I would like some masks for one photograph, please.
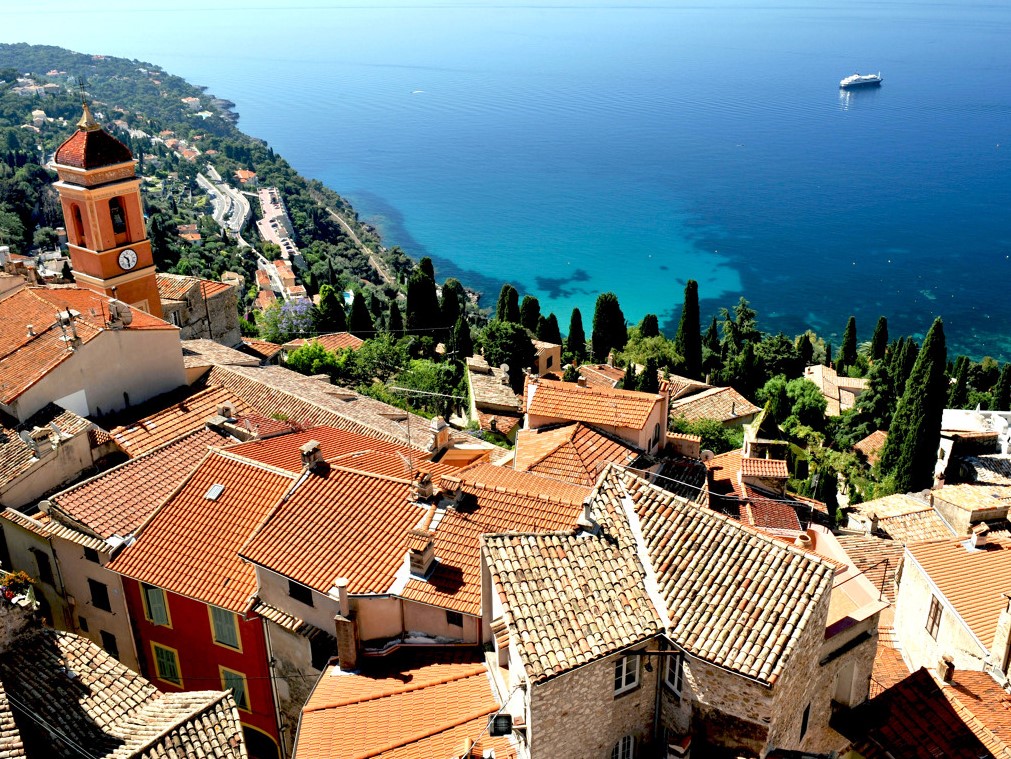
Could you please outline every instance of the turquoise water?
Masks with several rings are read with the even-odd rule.
[[[44,9],[6,11],[0,37],[148,60],[236,102],[242,130],[265,139],[305,174],[327,182],[381,228],[388,243],[434,259],[440,278],[453,275],[484,291],[489,305],[503,280],[539,297],[565,327],[573,305],[589,319],[597,292],[614,289],[632,321],[649,310],[674,320],[686,278],[698,279],[704,316],[744,294],[759,311],[762,328],[795,333],[809,326],[836,337],[852,312],[865,340],[879,314],[888,315],[892,333],[922,333],[936,314],[944,315],[949,341],[959,350],[1011,359],[1011,314],[1004,297],[1011,261],[1011,4],[905,2],[697,2],[691,5],[403,3],[349,5],[304,0],[295,8],[255,1],[242,10],[185,0],[166,11],[144,3],[106,2],[99,9],[53,0]],[[840,77],[880,70],[886,80],[880,89],[840,93]]]

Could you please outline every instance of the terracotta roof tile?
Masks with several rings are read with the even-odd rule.
[[[220,446],[228,440],[207,429],[201,429],[183,436],[171,442],[50,497],[56,515],[63,515],[102,538],[118,535],[124,537],[134,532],[205,457],[209,446]]]
[[[103,129],[86,130],[78,129],[57,148],[54,158],[56,164],[88,170],[132,161],[132,154],[128,147]]]
[[[782,460],[746,457],[741,459],[741,474],[746,477],[752,477],[774,479],[788,479],[789,475],[786,461]]]
[[[328,426],[316,426],[282,436],[236,444],[228,449],[230,453],[295,473],[300,472],[303,468],[300,449],[305,443],[314,440],[320,444],[320,452],[324,460],[333,463],[350,454],[359,453],[399,453],[404,455],[402,474],[410,478],[411,473],[407,465],[407,456],[419,461],[422,457],[418,452],[403,445],[389,442],[375,437]]]
[[[747,525],[768,531],[800,532],[802,527],[794,506],[771,499],[750,497],[749,500],[740,505],[740,521]]]
[[[927,540],[946,539],[954,537],[953,531],[935,510],[925,501],[907,494],[895,494],[854,505],[853,509],[868,518],[875,514],[878,519],[878,532],[904,544]]]
[[[297,756],[312,759],[336,759],[340,757],[375,757],[383,759],[446,759],[454,755],[466,739],[475,739],[486,728],[488,717],[499,709],[479,653],[450,652],[439,658],[415,655],[408,661],[400,657],[367,664],[354,674],[342,673],[335,667],[326,671],[318,681],[302,713],[296,748]],[[496,759],[512,759],[517,753],[509,739],[484,737],[480,741],[480,751],[493,750]]]
[[[536,430],[522,430],[517,434],[515,468],[521,471],[531,471],[578,484],[592,486],[607,463],[631,464],[639,455],[638,451],[624,442],[598,432],[580,423],[553,428],[543,428]]]
[[[191,357],[201,360],[204,365],[225,365],[258,366],[260,361],[255,357],[208,339],[181,340],[184,360]]]
[[[1002,510],[1006,511],[1011,503],[1011,485],[997,485],[985,483],[977,484],[964,483],[947,485],[932,490],[931,494],[935,500],[941,500],[961,510],[970,512]]]
[[[478,409],[477,416],[478,423],[481,430],[497,432],[502,435],[507,436],[515,429],[522,424],[522,415],[505,412],[486,413]]]
[[[881,452],[887,439],[887,432],[878,430],[854,444],[853,449],[863,455],[871,465],[876,464],[880,457]]]
[[[1004,595],[1011,587],[1011,541],[991,539],[978,550],[968,551],[963,541],[949,539],[912,544],[905,549],[919,565],[985,647],[989,649],[993,643],[998,621],[1008,602]]]
[[[121,553],[109,566],[113,571],[172,592],[240,613],[244,611],[256,589],[255,568],[239,559],[238,551],[256,526],[293,483],[295,476],[212,450],[171,499],[161,507],[142,530],[136,543]],[[214,485],[224,486],[215,499],[209,498]],[[194,572],[192,567],[200,567],[202,571]]]
[[[25,431],[29,432],[36,428],[48,428],[50,435],[50,446],[59,438],[71,438],[94,429],[92,423],[72,412],[50,403],[34,414],[22,424],[15,424],[12,420],[5,423],[0,416],[0,488],[14,481],[38,464],[39,460],[34,447],[25,441],[19,433]]]
[[[868,535],[843,535],[836,536],[838,541],[854,564],[883,595],[889,602],[894,604],[896,592],[896,572],[901,562],[904,551],[904,544],[899,541]]]
[[[910,675],[910,670],[897,646],[897,641],[893,627],[880,626],[878,644],[872,669],[871,681],[869,694],[871,699],[905,679]]]
[[[182,301],[192,297],[199,299],[206,298],[210,299],[221,293],[234,289],[232,285],[226,283],[189,276],[163,273],[159,272],[155,275],[160,298],[167,301]]]
[[[243,337],[243,345],[246,350],[252,352],[264,360],[269,360],[283,350],[282,346],[265,340],[261,340],[247,337]]]
[[[161,693],[155,686],[86,639],[70,633],[43,629],[27,631],[10,644],[0,660],[0,690],[11,707],[16,728],[26,739],[27,755],[74,759],[81,757],[80,745],[87,747],[87,755],[112,759],[183,759],[197,756],[209,759],[243,759],[246,755],[238,713],[231,694],[218,691],[194,691],[179,693]],[[49,732],[39,729],[35,720],[43,721],[74,742],[57,741]],[[74,674],[72,682],[68,680],[68,670]],[[23,716],[29,711],[34,720]]]
[[[104,540],[78,530],[53,520],[43,513],[39,513],[29,516],[13,509],[8,508],[0,513],[0,518],[13,523],[35,534],[47,539],[54,537],[58,537],[97,551],[108,550],[109,547]]]
[[[956,670],[952,684],[942,687],[942,692],[968,727],[995,756],[1004,759],[1011,757],[1011,695],[995,681],[989,673],[964,670]]]
[[[497,412],[516,416],[519,419],[522,415],[522,397],[516,394],[508,383],[503,382],[504,372],[498,367],[490,367],[482,356],[473,356],[466,359],[468,385],[479,413],[483,411],[489,414]]]
[[[597,387],[581,387],[577,384],[543,379],[535,383],[528,383],[526,414],[562,420],[576,421],[608,427],[623,427],[642,430],[656,406],[664,401],[663,395]]]
[[[340,351],[349,348],[357,350],[364,344],[363,340],[348,332],[339,332],[319,335],[312,338],[300,338],[284,344],[283,349],[288,350],[293,350],[311,342],[316,342],[325,349],[329,351]]]
[[[682,417],[691,422],[706,419],[713,419],[726,423],[758,413],[762,410],[731,387],[708,389],[693,395],[673,400],[670,404],[670,414],[673,419]]]
[[[614,388],[625,377],[625,371],[623,368],[611,366],[606,364],[598,364],[594,365],[584,364],[578,367],[579,374],[585,379],[587,386],[596,387]]]

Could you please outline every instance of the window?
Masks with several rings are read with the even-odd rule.
[[[611,759],[634,759],[635,740],[633,735],[625,735],[613,746],[611,754]]]
[[[152,643],[156,674],[157,678],[181,687],[182,685],[179,662],[177,652],[173,649]]]
[[[463,617],[461,613],[450,611],[446,611],[447,624],[454,626],[461,627],[463,626]]]
[[[230,670],[222,667],[220,668],[222,685],[222,690],[231,690],[237,706],[240,708],[248,711],[250,709],[249,704],[245,676],[241,673]]]
[[[87,618],[83,616],[78,616],[78,622],[79,630],[82,632],[89,632],[88,622]]]
[[[39,580],[50,585],[55,586],[55,580],[49,555],[42,551],[37,549],[31,549],[34,555],[38,569],[38,576]]]
[[[665,667],[664,682],[676,695],[680,696],[682,692],[683,678],[683,667],[684,659],[683,654],[679,653],[675,655],[664,656],[666,661]]]
[[[336,652],[336,641],[330,636],[321,631],[317,633],[310,638],[310,642],[311,664],[314,669],[321,671],[327,666],[331,658]]]
[[[145,614],[146,619],[155,625],[170,626],[170,620],[166,596],[163,590],[153,586],[142,584],[142,593],[144,602]]]
[[[112,197],[109,202],[109,212],[114,234],[123,234],[127,232],[127,228],[124,211],[120,197]]]
[[[929,635],[936,640],[941,619],[942,609],[939,599],[932,596],[926,624],[926,629]]]
[[[118,659],[119,655],[118,643],[115,636],[111,633],[104,631],[100,631],[102,646],[105,651],[114,657]]]
[[[209,606],[212,628],[213,638],[216,643],[235,649],[241,649],[236,614],[215,606]]]
[[[98,564],[100,564],[100,558],[98,553],[94,548],[84,547],[84,558],[88,561]]]
[[[290,597],[308,606],[313,606],[312,591],[307,587],[293,581],[289,580],[288,587],[288,593]]]
[[[93,607],[106,611],[111,611],[111,606],[108,588],[105,584],[89,578],[88,581],[91,597],[91,603]]]
[[[800,731],[800,739],[803,739],[806,734],[808,728],[809,722],[811,706],[809,702],[803,713],[801,726]]]
[[[553,356],[549,355],[547,358],[546,363],[546,368],[551,368],[553,365]]]
[[[614,673],[614,694],[616,695],[630,691],[638,686],[639,676],[639,656],[635,654],[621,657],[615,662]]]

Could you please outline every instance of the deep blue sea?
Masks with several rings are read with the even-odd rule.
[[[808,327],[838,337],[849,314],[856,314],[860,339],[868,340],[878,315],[887,315],[891,334],[923,334],[934,315],[943,315],[951,350],[1011,359],[1011,2],[688,0],[683,3],[547,2],[537,5],[296,0],[293,8],[269,0],[149,2],[47,0],[3,11],[0,41],[41,43],[150,61],[236,103],[242,130],[266,140],[304,174],[327,182],[381,229],[387,242],[435,259],[438,277],[457,276],[493,303],[502,281],[537,296],[566,329],[571,308],[578,305],[588,326],[597,293],[613,289],[631,322],[650,312],[676,319],[686,278],[699,280],[703,317],[746,296],[758,311],[762,328],[795,334]],[[885,83],[878,90],[842,92],[837,82],[846,75],[881,71]]]

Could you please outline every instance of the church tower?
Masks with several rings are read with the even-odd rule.
[[[162,313],[152,253],[145,226],[140,188],[131,152],[125,145],[107,132],[94,120],[88,105],[84,103],[82,117],[77,126],[77,131],[56,150],[54,162],[59,179],[55,185],[61,200],[75,281],[80,286],[117,299],[161,318]]]

